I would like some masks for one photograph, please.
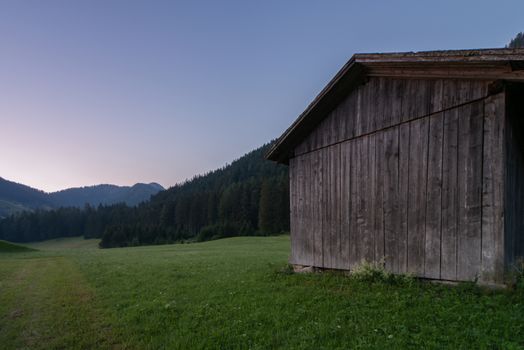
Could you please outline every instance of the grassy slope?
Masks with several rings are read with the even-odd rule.
[[[1,240],[0,241],[0,253],[8,253],[29,252],[34,250],[34,249],[24,246],[5,241]]]
[[[98,243],[101,241],[98,239],[84,239],[81,237],[69,237],[65,238],[60,238],[44,241],[32,243],[27,243],[26,246],[39,250],[50,251],[67,251],[73,249],[98,249]]]
[[[96,241],[69,240],[47,245],[48,251],[0,256],[0,344],[9,349],[27,346],[31,348],[168,348],[172,349],[203,348],[243,349],[292,348],[308,349],[359,348],[515,348],[524,347],[524,296],[522,292],[485,292],[467,285],[456,288],[417,282],[395,284],[363,282],[336,274],[308,275],[289,274],[282,269],[286,264],[289,247],[288,236],[263,238],[259,237],[228,239],[197,244],[100,250],[94,249]]]

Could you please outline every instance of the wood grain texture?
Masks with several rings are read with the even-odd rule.
[[[314,189],[313,178],[314,180],[312,162],[313,154],[308,154],[303,157],[300,157],[300,173],[301,177],[299,190],[301,191],[301,195],[299,195],[299,204],[301,207],[298,212],[302,219],[299,228],[304,234],[303,249],[305,249],[304,254],[304,259],[302,264],[307,266],[315,264],[315,235],[317,234],[314,229],[314,217],[313,215],[314,205],[313,191]]]
[[[364,261],[384,262],[387,270],[397,273],[411,273],[421,277],[449,280],[473,280],[479,277],[483,281],[500,282],[508,264],[524,253],[524,239],[517,233],[524,229],[524,218],[516,214],[524,210],[524,200],[509,199],[524,195],[524,145],[518,139],[524,124],[516,119],[508,124],[506,117],[507,102],[504,92],[483,99],[487,91],[487,82],[450,79],[391,79],[382,77],[373,79],[358,88],[338,105],[300,147],[302,152],[290,160],[290,189],[292,254],[289,260],[295,263],[335,269],[353,269]]]
[[[389,271],[396,272],[400,272],[400,255],[399,250],[401,238],[404,234],[401,227],[400,208],[401,197],[399,185],[400,184],[399,165],[399,127],[385,131],[382,135],[382,153],[384,158],[383,181],[383,206],[384,244],[385,266]]]
[[[374,234],[373,230],[374,222],[374,211],[373,184],[374,180],[372,174],[374,158],[374,148],[373,137],[371,136],[362,139],[361,157],[362,167],[362,176],[360,180],[361,184],[360,189],[360,197],[362,204],[363,216],[363,222],[361,227],[360,238],[362,243],[361,260],[367,262],[374,262]]]
[[[428,170],[427,175],[427,198],[426,211],[425,234],[425,263],[424,276],[428,278],[440,279],[440,253],[441,244],[442,202],[442,168],[443,146],[443,120],[444,122],[443,112],[430,117],[429,124]]]
[[[371,77],[367,84],[359,86],[330,111],[317,126],[295,149],[295,156],[337,143],[341,142],[389,127],[434,113],[461,105],[487,96],[489,81],[481,80],[435,79],[407,79],[380,77]]]
[[[379,262],[385,262],[385,247],[384,224],[384,181],[385,159],[385,154],[383,133],[378,133],[374,135],[374,151],[375,157],[372,168],[373,176],[373,186],[372,197],[374,201],[373,204],[373,213],[372,215],[374,219],[373,231],[374,237],[374,261]]]
[[[479,277],[481,252],[481,217],[482,167],[483,110],[484,102],[478,102],[459,107],[459,141],[458,164],[458,232],[457,249],[458,253],[457,266],[457,280],[472,280]]]
[[[351,168],[352,164],[350,142],[345,142],[340,145],[340,149],[341,189],[340,194],[341,198],[340,201],[341,216],[340,220],[341,250],[341,269],[350,269],[350,234],[351,222],[350,224],[351,217],[350,206],[351,198],[350,194],[351,188]]]
[[[483,173],[482,208],[482,256],[481,279],[501,283],[504,270],[504,218],[505,172],[505,93],[500,93],[486,99],[484,103],[484,128]]]
[[[397,227],[395,232],[398,232],[398,264],[400,273],[408,273],[408,223],[409,195],[410,191],[409,184],[409,178],[410,172],[409,168],[410,140],[411,139],[410,135],[411,129],[409,124],[401,124],[398,135],[399,137],[398,145],[399,143],[398,186],[398,216],[395,218]]]
[[[408,248],[408,263],[407,272],[419,276],[424,276],[424,254],[426,214],[426,206],[427,176],[428,172],[427,165],[428,143],[428,119],[424,118],[410,123],[410,133],[408,185],[409,189],[408,194]]]
[[[314,233],[314,266],[323,267],[323,238],[322,215],[322,203],[323,199],[322,186],[322,175],[323,167],[321,155],[319,151],[315,151],[312,155],[312,170],[313,179],[312,183],[311,202],[313,207],[311,215],[312,223],[312,229]]]
[[[442,197],[442,224],[441,247],[441,278],[448,280],[456,280],[457,276],[457,252],[458,196],[458,186],[457,182],[458,166],[458,111],[455,109],[444,113],[443,144]]]
[[[360,207],[360,192],[359,194],[361,164],[360,149],[360,144],[359,140],[354,140],[350,142],[350,149],[352,162],[351,167],[351,181],[350,196],[351,200],[350,207],[350,252],[349,256],[350,268],[353,268],[358,265],[360,261],[359,251],[359,246],[361,243],[359,239],[360,227],[362,223],[362,213]]]
[[[291,248],[291,252],[289,260],[289,263],[294,264],[297,259],[296,258],[297,253],[295,246],[295,239],[299,239],[293,236],[298,235],[298,230],[294,226],[297,222],[296,217],[298,220],[298,216],[296,212],[296,205],[295,196],[297,192],[295,187],[296,185],[296,180],[298,177],[296,173],[296,159],[290,159],[289,166],[289,185],[290,207],[290,232]]]

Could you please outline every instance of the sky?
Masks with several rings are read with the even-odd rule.
[[[48,191],[105,183],[131,185],[137,182],[157,182],[166,187],[222,166],[279,136],[298,116],[354,53],[504,47],[517,32],[524,31],[524,1],[411,1],[263,0],[216,1],[96,0],[0,0],[0,177]]]

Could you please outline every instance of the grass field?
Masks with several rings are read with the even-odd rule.
[[[0,253],[0,346],[4,349],[109,349],[342,349],[355,348],[398,349],[406,348],[524,349],[524,295],[522,291],[486,291],[469,284],[453,287],[402,279],[372,281],[346,277],[336,273],[305,275],[291,274],[286,267],[289,245],[289,236],[233,238],[204,243],[100,250],[95,240],[63,239],[31,245],[39,251],[16,253]]]

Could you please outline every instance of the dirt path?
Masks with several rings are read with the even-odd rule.
[[[94,297],[95,293],[73,262],[66,257],[31,257],[21,258],[17,257],[0,259],[0,343],[4,349],[105,349],[122,348],[118,344],[103,310],[97,307]]]

